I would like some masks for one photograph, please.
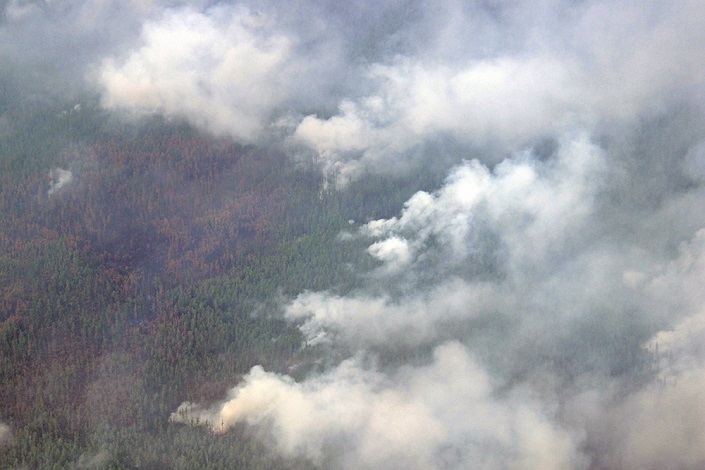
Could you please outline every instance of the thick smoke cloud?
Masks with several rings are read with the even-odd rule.
[[[323,292],[302,292],[283,309],[285,317],[301,325],[309,346],[338,350],[353,357],[300,381],[254,368],[223,404],[206,408],[186,403],[173,419],[209,421],[216,432],[247,422],[286,455],[304,455],[328,467],[466,468],[470,465],[492,468],[697,468],[703,464],[704,417],[698,406],[703,400],[702,235],[702,49],[693,50],[692,44],[705,44],[702,12],[694,2],[669,6],[657,3],[549,2],[472,8],[448,2],[436,14],[423,10],[408,23],[427,43],[410,41],[405,49],[388,48],[359,70],[361,86],[340,97],[337,110],[289,115],[288,148],[295,152],[312,151],[324,171],[346,182],[363,172],[414,167],[435,139],[450,138],[475,159],[456,164],[440,189],[411,196],[397,217],[368,222],[353,236],[369,239],[368,252],[380,265],[369,273],[370,287],[344,296]],[[461,38],[481,33],[488,41],[469,44]]]
[[[0,31],[0,55],[7,72],[59,94],[89,85],[106,108],[166,115],[242,142],[279,145],[293,158],[312,161],[334,182],[352,184],[369,172],[423,171],[426,165],[443,165],[449,176],[436,190],[416,192],[392,218],[368,221],[350,236],[367,241],[367,253],[379,266],[364,274],[368,284],[353,293],[303,292],[285,304],[282,315],[305,331],[308,347],[332,353],[330,364],[300,380],[254,367],[222,403],[212,406],[185,403],[171,418],[176,421],[207,423],[217,433],[243,422],[284,455],[303,455],[328,468],[702,468],[705,464],[705,348],[705,234],[705,101],[705,9],[695,0],[678,2],[585,0],[386,2],[259,2],[12,0],[5,3]]]
[[[255,366],[242,385],[232,391],[232,398],[217,409],[204,410],[185,403],[171,418],[177,421],[188,421],[195,418],[208,421],[215,431],[221,431],[240,421],[264,427],[272,436],[280,451],[289,455],[303,454],[319,463],[326,463],[325,456],[331,452],[340,452],[344,468],[441,468],[454,467],[470,461],[482,467],[566,469],[579,463],[570,435],[546,419],[540,405],[525,397],[509,396],[499,400],[493,397],[491,379],[460,344],[450,342],[435,348],[432,363],[423,367],[403,367],[390,377],[363,366],[359,360],[348,360],[325,374],[299,384]]]
[[[658,332],[642,345],[654,355],[654,377],[643,387],[608,404],[604,390],[593,389],[574,396],[566,407],[566,413],[578,424],[589,430],[588,441],[602,453],[595,463],[601,467],[632,468],[699,468],[705,461],[703,450],[705,417],[699,404],[705,396],[705,356],[702,344],[704,329],[703,296],[699,287],[705,279],[703,233],[699,230],[694,238],[681,246],[679,256],[661,268],[659,273],[650,278],[634,278],[633,289],[638,284],[644,298],[644,310],[654,309],[671,318],[670,326]]]
[[[501,4],[497,9],[507,24],[494,24],[496,32],[524,37],[524,46],[501,45],[488,53],[446,58],[440,43],[440,56],[396,56],[387,61],[369,66],[368,78],[375,83],[374,92],[354,100],[342,100],[338,114],[331,117],[308,116],[301,121],[294,134],[296,140],[312,148],[322,159],[345,175],[356,171],[361,166],[384,167],[385,159],[408,152],[432,136],[448,134],[461,141],[494,143],[509,150],[538,136],[558,134],[578,128],[592,128],[626,121],[661,110],[675,101],[697,99],[702,105],[702,52],[693,50],[692,45],[705,42],[702,31],[703,15],[696,3],[682,3],[673,8],[623,1],[616,5],[597,2],[567,5],[554,1],[555,11],[537,2],[527,2],[525,8]],[[546,15],[543,32],[528,28],[527,18],[538,19],[530,10],[537,10]],[[452,8],[448,11],[461,18],[446,22],[453,26],[476,13]],[[468,40],[484,41],[467,30]]]
[[[368,252],[382,264],[369,274],[376,288],[345,296],[319,292],[302,293],[285,307],[285,317],[300,323],[309,345],[357,351],[358,356],[299,383],[255,367],[222,405],[205,409],[186,403],[172,419],[209,421],[217,432],[241,422],[254,426],[285,455],[303,455],[334,468],[371,468],[396,464],[403,468],[466,468],[470,462],[493,468],[696,468],[703,464],[702,444],[705,419],[699,408],[703,395],[703,280],[703,231],[695,231],[672,255],[668,239],[642,232],[641,239],[626,237],[604,212],[616,206],[606,196],[623,190],[623,174],[614,175],[608,164],[611,152],[580,136],[562,141],[549,158],[540,159],[533,151],[521,152],[490,170],[475,160],[454,168],[442,187],[433,193],[419,192],[408,200],[398,217],[368,222],[356,235],[370,239]],[[631,227],[659,224],[672,210],[667,203]],[[702,197],[701,189],[692,187],[669,198]],[[372,453],[365,445],[368,439],[385,444]],[[381,429],[361,417],[372,415],[384,423]],[[384,400],[388,395],[405,397],[402,405]],[[422,436],[399,434],[400,430],[419,430]],[[688,160],[694,151],[688,149],[677,158]],[[434,354],[423,359],[429,346]]]
[[[230,2],[159,0],[126,2],[66,0],[50,1],[11,0],[5,4],[0,31],[0,54],[23,83],[39,82],[43,91],[66,92],[67,88],[96,90],[106,107],[177,116],[216,134],[227,134],[240,141],[279,141],[300,158],[313,158],[325,172],[343,183],[368,170],[392,172],[435,158],[428,142],[448,138],[469,149],[484,148],[479,157],[493,164],[503,155],[545,137],[583,129],[602,132],[647,116],[653,116],[686,102],[701,104],[705,54],[699,45],[705,42],[703,11],[698,2],[574,2],[555,0],[524,2],[458,2],[449,0],[432,5],[411,1],[386,2],[379,6],[356,1],[343,7],[334,2],[304,0],[283,5],[272,2]]]
[[[247,141],[284,135],[291,152],[313,156],[325,172],[344,184],[365,169],[397,172],[402,164],[417,163],[428,139],[449,138],[466,145],[482,145],[512,151],[538,138],[586,128],[599,129],[657,113],[677,103],[695,100],[702,104],[701,90],[705,59],[701,48],[691,46],[705,42],[702,9],[693,1],[666,6],[658,2],[553,2],[482,4],[447,2],[439,8],[409,3],[396,12],[408,14],[407,22],[390,22],[387,8],[352,5],[347,12],[317,4],[297,5],[294,13],[284,8],[219,5],[198,9],[190,7],[171,8],[144,21],[138,44],[100,62],[95,78],[107,106],[163,113],[183,117],[208,130]],[[336,29],[345,13],[354,21],[358,9],[369,14],[369,24],[358,19],[356,32]],[[309,14],[310,31],[291,22],[290,17],[300,18],[302,10]],[[376,31],[379,40],[369,44]],[[387,35],[378,31],[387,26]],[[367,32],[367,42],[360,39]]]
[[[125,106],[183,116],[200,126],[220,134],[228,133],[244,141],[251,141],[261,133],[264,122],[270,119],[269,114],[286,98],[293,71],[285,70],[292,51],[292,39],[271,30],[267,18],[240,8],[214,8],[206,14],[188,8],[169,12],[157,20],[145,24],[142,34],[144,45],[122,61],[105,60],[100,67],[99,79],[106,89],[104,101],[107,106]]]
[[[419,192],[407,201],[400,217],[369,222],[360,231],[376,240],[368,248],[369,253],[383,263],[375,275],[398,286],[408,286],[419,294],[405,295],[401,300],[363,296],[343,298],[317,293],[303,293],[286,310],[290,319],[308,318],[305,328],[309,335],[320,337],[320,328],[334,327],[342,334],[380,343],[399,337],[410,343],[416,338],[427,339],[439,324],[481,316],[497,309],[503,299],[501,310],[518,310],[536,315],[556,302],[572,303],[577,298],[562,299],[560,293],[552,293],[555,272],[563,269],[586,270],[573,257],[573,246],[589,233],[589,217],[593,210],[595,195],[604,179],[605,168],[604,157],[598,148],[581,138],[565,143],[554,161],[543,163],[524,153],[502,163],[491,172],[478,161],[468,162],[454,169],[443,187],[433,194]],[[545,292],[538,292],[539,281],[546,281]]]

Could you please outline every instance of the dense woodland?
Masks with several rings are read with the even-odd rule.
[[[302,375],[318,353],[305,345],[298,328],[281,320],[280,302],[307,289],[345,292],[366,281],[355,273],[370,263],[361,241],[342,242],[339,235],[353,223],[396,214],[411,189],[434,184],[433,177],[410,185],[401,178],[369,177],[347,189],[326,189],[318,172],[296,163],[276,150],[242,146],[200,134],[183,124],[154,119],[136,124],[114,119],[95,105],[13,104],[5,94],[0,139],[0,421],[12,428],[12,442],[0,447],[0,468],[309,468],[311,462],[283,460],[242,428],[216,437],[203,428],[170,423],[168,417],[182,401],[210,402],[222,398],[254,364],[262,364],[266,369]],[[56,169],[70,171],[71,181],[57,186]]]

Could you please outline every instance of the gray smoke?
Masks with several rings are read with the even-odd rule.
[[[538,159],[533,151],[521,152],[491,169],[474,160],[454,168],[443,186],[433,193],[419,192],[409,199],[397,217],[369,222],[356,235],[370,238],[369,253],[382,264],[370,274],[376,288],[345,296],[321,292],[302,293],[285,307],[285,317],[300,324],[310,344],[356,351],[356,356],[302,382],[254,368],[219,406],[205,408],[185,403],[172,418],[177,421],[201,420],[219,431],[241,422],[257,427],[283,454],[307,456],[326,466],[348,468],[466,468],[477,463],[488,468],[696,468],[702,464],[705,417],[699,408],[703,395],[703,295],[699,286],[705,281],[704,232],[695,230],[674,249],[671,234],[689,230],[690,221],[673,219],[673,207],[692,197],[702,201],[702,191],[697,185],[663,196],[667,202],[637,218],[619,221],[640,233],[628,237],[608,212],[621,210],[608,196],[624,191],[624,174],[608,165],[615,150],[600,147],[584,135],[563,140],[549,159]],[[403,357],[410,351],[417,350],[408,364]],[[687,161],[691,149],[678,157]]]
[[[13,444],[14,439],[13,434],[11,428],[7,424],[0,422],[0,446],[4,446]]]
[[[185,403],[172,419],[208,421],[217,432],[241,422],[249,424],[284,454],[305,456],[332,468],[697,468],[704,464],[703,365],[703,235],[702,145],[703,135],[701,50],[703,15],[696,4],[531,2],[525,6],[498,2],[491,9],[448,2],[438,12],[414,17],[407,27],[434,40],[379,57],[361,69],[361,87],[340,98],[338,110],[288,117],[290,151],[311,151],[323,170],[345,183],[364,171],[413,168],[433,153],[433,139],[449,138],[468,151],[436,191],[416,193],[395,217],[367,222],[354,236],[369,240],[368,252],[380,265],[368,274],[371,287],[343,296],[325,292],[302,292],[284,308],[285,317],[301,326],[310,346],[340,351],[352,357],[300,382],[255,367],[221,404],[209,408]],[[464,44],[461,38],[481,31],[489,41],[482,46]]]
[[[436,347],[431,364],[420,367],[405,366],[389,376],[352,358],[322,375],[299,383],[255,367],[240,386],[231,392],[232,398],[217,408],[204,410],[186,403],[171,418],[176,421],[187,421],[195,417],[209,422],[215,431],[223,431],[238,422],[266,426],[277,448],[286,455],[302,454],[320,463],[325,463],[331,452],[338,453],[340,460],[334,465],[349,468],[434,468],[455,467],[465,462],[500,468],[568,468],[581,462],[568,431],[556,426],[547,419],[541,403],[518,391],[502,398],[493,397],[492,380],[461,344],[449,342]]]
[[[55,193],[73,181],[73,174],[70,170],[66,170],[59,168],[51,169],[49,173],[50,183],[50,187],[46,194],[51,197]]]
[[[538,2],[482,4],[449,1],[432,7],[408,2],[406,22],[384,24],[386,8],[370,8],[369,24],[357,24],[363,32],[391,28],[373,45],[362,47],[358,35],[334,28],[340,17],[366,7],[356,5],[345,11],[312,3],[293,11],[264,4],[259,8],[220,3],[206,8],[174,7],[144,21],[138,45],[100,61],[95,78],[107,106],[180,116],[210,131],[248,141],[285,135],[292,152],[312,154],[323,170],[344,182],[355,178],[362,169],[398,170],[431,139],[446,136],[465,144],[498,146],[503,150],[515,150],[538,137],[628,123],[643,116],[658,114],[676,102],[702,102],[703,51],[692,45],[705,43],[702,8],[694,1],[665,6],[659,2]],[[312,16],[305,28],[290,21],[309,9]],[[411,43],[401,47],[401,38]]]
[[[367,173],[423,172],[426,167],[443,168],[448,177],[436,190],[416,192],[393,217],[365,222],[351,237],[367,241],[367,253],[378,265],[364,275],[368,285],[352,293],[302,292],[284,306],[282,315],[304,331],[309,347],[330,354],[330,365],[299,380],[256,367],[217,405],[183,404],[171,420],[207,424],[217,433],[242,422],[284,455],[303,455],[328,468],[703,468],[705,443],[705,315],[705,114],[705,11],[699,1],[617,0],[450,1],[334,2],[323,0],[272,2],[13,0],[6,2],[0,30],[0,57],[8,79],[23,77],[26,86],[63,93],[84,87],[97,93],[104,107],[138,115],[158,113],[242,142],[279,146],[292,158],[314,163],[335,184],[353,184]],[[55,169],[54,186],[61,184],[64,170]]]

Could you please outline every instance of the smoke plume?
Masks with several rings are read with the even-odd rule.
[[[397,217],[370,221],[355,236],[369,239],[368,251],[381,265],[370,273],[370,288],[344,296],[323,292],[303,292],[284,308],[285,317],[300,324],[310,346],[356,351],[355,356],[301,382],[255,367],[221,404],[209,409],[185,403],[173,417],[174,421],[200,420],[219,432],[240,422],[253,426],[283,454],[306,456],[326,466],[348,468],[465,468],[472,462],[491,468],[696,468],[703,463],[701,440],[705,422],[698,408],[703,392],[702,305],[703,231],[695,231],[672,256],[671,237],[658,233],[659,221],[673,217],[673,202],[703,197],[699,187],[670,188],[659,208],[616,224],[611,211],[625,210],[609,198],[624,191],[624,172],[609,166],[611,158],[627,159],[619,145],[599,146],[584,135],[563,139],[549,157],[540,158],[536,149],[520,152],[491,169],[474,160],[453,168],[441,189],[412,195]],[[685,232],[690,223],[684,220],[668,229]],[[623,224],[640,231],[639,236],[626,236]],[[693,152],[690,148],[677,157],[686,161]]]
[[[362,272],[355,291],[301,292],[284,302],[281,315],[304,332],[306,352],[326,358],[308,374],[290,376],[255,367],[217,404],[183,403],[171,421],[206,425],[216,433],[243,425],[285,456],[305,456],[325,468],[654,468],[702,468],[705,464],[705,293],[705,10],[699,1],[618,0],[442,1],[339,2],[314,0],[288,2],[12,0],[5,2],[0,27],[1,80],[41,93],[68,94],[89,90],[104,108],[124,116],[161,115],[243,143],[276,147],[287,157],[313,166],[337,186],[354,185],[370,175],[426,174],[441,171],[447,177],[434,189],[407,188],[412,196],[390,217],[368,220],[339,242],[363,241],[373,268]],[[72,172],[52,169],[49,196],[71,182]],[[11,129],[10,120],[0,114],[0,128]],[[0,442],[10,431],[1,425]]]
[[[0,446],[12,445],[13,440],[13,434],[11,428],[6,424],[0,422]]]
[[[48,196],[52,196],[53,194],[72,182],[73,178],[73,174],[70,170],[66,170],[59,168],[50,170],[49,174],[50,182],[50,187],[47,192]]]
[[[344,468],[442,468],[455,467],[471,461],[480,466],[524,468],[565,468],[580,463],[570,435],[566,430],[555,427],[545,416],[540,404],[518,394],[501,398],[494,397],[491,379],[462,345],[451,341],[434,349],[432,362],[422,367],[403,367],[391,375],[384,374],[353,359],[345,361],[327,373],[301,383],[255,368],[244,378],[244,383],[230,393],[232,398],[217,408],[204,410],[186,403],[171,417],[178,422],[198,418],[207,421],[218,432],[240,421],[259,426],[269,433],[281,452],[289,455],[301,453],[319,463],[327,464],[331,453],[338,453]]]

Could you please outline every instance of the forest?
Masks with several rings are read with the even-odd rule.
[[[0,0],[0,469],[23,469],[620,470],[705,469],[705,50],[705,10],[697,0],[525,0],[353,1],[305,0]]]
[[[64,468],[98,459],[102,468],[307,468],[311,462],[283,460],[269,453],[255,440],[238,429],[213,441],[205,430],[170,424],[168,418],[182,400],[213,402],[254,365],[261,364],[274,371],[289,372],[318,353],[307,348],[300,330],[275,315],[281,299],[307,289],[333,289],[343,293],[364,282],[350,266],[370,265],[359,242],[340,242],[339,233],[350,226],[348,222],[389,215],[408,195],[400,188],[393,197],[378,198],[383,178],[371,178],[367,185],[344,191],[323,191],[320,174],[292,163],[274,151],[249,147],[204,135],[185,124],[153,119],[148,124],[115,126],[96,105],[65,109],[53,105],[13,111],[14,137],[0,139],[0,277],[2,297],[0,305],[0,418],[14,429],[12,445],[0,447],[0,467]],[[57,170],[71,173],[71,181],[59,188]]]

